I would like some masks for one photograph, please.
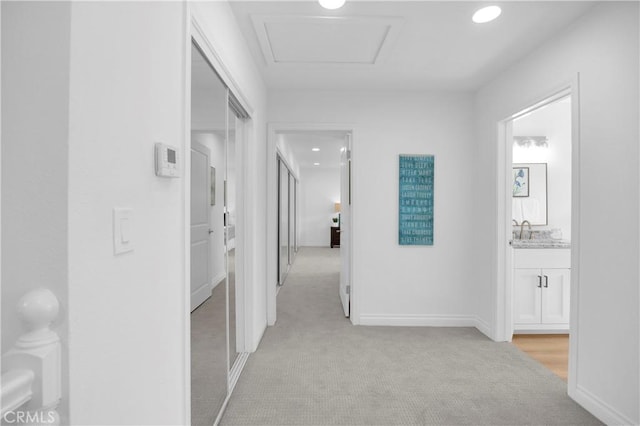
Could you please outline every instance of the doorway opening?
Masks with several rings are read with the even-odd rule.
[[[504,324],[505,340],[510,341],[566,381],[570,373],[571,312],[577,301],[572,300],[576,281],[572,274],[572,248],[575,244],[574,226],[576,217],[574,187],[576,172],[574,168],[577,143],[577,136],[574,131],[576,119],[575,97],[569,87],[515,114],[500,124],[503,143],[504,160],[501,164],[505,188],[501,228],[505,230],[501,242],[504,248]]]
[[[350,317],[352,296],[350,275],[351,267],[351,157],[352,129],[321,125],[271,125],[269,132],[269,147],[274,156],[268,175],[269,215],[268,243],[273,244],[275,256],[268,260],[268,274],[274,279],[268,283],[268,313],[269,325],[274,325],[277,315],[277,295],[291,281],[289,274],[292,270],[296,274],[292,282],[300,282],[302,271],[314,271],[314,265],[321,265],[323,274],[335,270],[335,278],[344,316]],[[302,264],[297,266],[293,263],[298,257],[302,253]]]

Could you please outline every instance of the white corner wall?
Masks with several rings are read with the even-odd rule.
[[[299,246],[330,247],[330,228],[333,224],[331,219],[336,216],[334,204],[340,201],[340,168],[302,168],[301,172],[299,192]]]
[[[496,278],[496,183],[497,122],[528,105],[579,75],[579,99],[580,123],[578,131],[580,136],[579,175],[579,222],[573,230],[572,240],[579,239],[579,262],[573,265],[572,278],[577,288],[579,311],[573,312],[577,362],[569,390],[571,396],[607,424],[636,424],[640,423],[639,404],[639,269],[639,195],[635,188],[639,181],[639,80],[639,11],[637,2],[604,2],[597,5],[563,34],[553,39],[480,90],[476,97],[476,183],[479,195],[476,199],[475,217],[477,225],[476,249],[480,260],[476,283],[479,316],[495,325],[493,314],[497,302],[491,299]]]
[[[352,123],[355,128],[353,139],[353,256],[354,322],[364,324],[407,325],[475,325],[473,288],[476,284],[474,254],[469,241],[476,231],[473,200],[468,185],[474,179],[470,171],[474,169],[472,125],[472,96],[465,94],[453,94],[394,92],[373,93],[308,91],[278,91],[269,93],[269,121],[281,123]],[[400,247],[397,241],[398,157],[400,153],[432,154],[436,156],[435,197],[435,245],[431,247]]]

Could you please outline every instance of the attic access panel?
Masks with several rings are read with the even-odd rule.
[[[265,59],[269,65],[280,64],[372,65],[380,63],[388,56],[393,43],[398,36],[403,19],[391,17],[354,17],[252,16],[254,27]]]

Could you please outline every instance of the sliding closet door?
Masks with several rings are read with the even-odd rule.
[[[279,265],[280,271],[279,282],[281,286],[284,282],[289,269],[289,186],[289,172],[284,162],[280,161],[279,170]]]
[[[289,211],[289,265],[290,267],[293,263],[296,252],[295,247],[296,219],[295,211],[296,199],[296,181],[293,175],[289,172],[289,192],[290,196]]]
[[[223,180],[227,113],[227,90],[197,47],[193,44],[192,51],[191,123],[192,145],[191,165],[193,184],[196,179],[208,181],[206,185],[191,186],[191,196],[192,200],[206,200],[198,205],[198,216],[209,216],[209,228],[197,234],[192,231],[191,262],[190,266],[192,279],[204,276],[208,292],[203,302],[191,313],[191,402],[192,424],[213,424],[222,406],[228,392],[227,307],[227,290],[224,280],[226,273],[224,258],[223,192],[221,184]],[[202,238],[208,239],[209,250],[199,243]]]
[[[230,362],[229,367],[232,367],[238,354],[237,350],[236,285],[236,275],[238,231],[238,175],[237,170],[238,160],[237,139],[239,132],[240,121],[230,109],[228,114],[226,163],[227,163],[226,171],[227,191],[226,195],[227,231],[227,280],[229,300],[229,358]]]

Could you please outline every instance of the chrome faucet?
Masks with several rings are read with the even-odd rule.
[[[518,224],[517,220],[513,219],[511,220],[514,222],[515,226],[520,226],[520,224]]]
[[[520,239],[522,239],[522,236],[525,223],[528,225],[529,233],[529,239],[531,239],[532,235],[531,229],[531,225],[529,221],[527,220],[523,220],[523,221],[520,226],[521,226],[520,235]]]

